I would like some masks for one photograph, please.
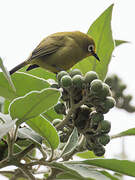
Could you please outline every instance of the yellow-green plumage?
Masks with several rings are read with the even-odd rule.
[[[52,72],[56,73],[62,70],[67,70],[77,63],[79,61],[88,56],[93,55],[99,60],[96,54],[95,53],[95,44],[93,39],[89,36],[88,35],[78,31],[73,31],[75,32],[61,32],[53,34],[43,39],[37,47],[36,47],[27,60],[22,63],[14,68],[10,71],[10,74],[12,74],[19,69],[26,65],[30,65],[31,66],[27,69],[29,70],[39,66]],[[93,48],[92,52],[87,50],[89,49],[88,48],[91,44]]]

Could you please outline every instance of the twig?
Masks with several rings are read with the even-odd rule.
[[[27,170],[29,169],[25,166],[23,165],[25,164],[18,163],[17,165],[23,173],[24,175],[28,177],[29,180],[36,180],[36,179],[30,171],[31,170]]]
[[[48,160],[47,161],[47,162],[51,162],[53,158],[54,152],[54,151],[55,150],[51,149],[51,154]]]
[[[57,131],[58,130],[62,128],[66,123],[67,125],[67,123],[69,120],[71,116],[77,108],[78,108],[82,105],[83,105],[87,98],[87,96],[86,96],[78,103],[73,105],[69,110],[65,118],[65,120],[64,118],[62,122],[61,122],[57,125],[56,126]]]
[[[20,152],[16,154],[14,158],[18,159],[16,160],[21,160],[23,157],[27,155],[27,153],[31,151],[35,146],[35,144],[32,144],[27,147],[27,148]]]

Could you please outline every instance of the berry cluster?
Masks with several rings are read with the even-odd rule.
[[[116,101],[116,107],[123,109],[124,109],[128,112],[135,112],[135,108],[132,104],[131,106],[132,95],[128,95],[124,94],[124,90],[127,88],[126,84],[124,84],[120,78],[116,75],[111,75],[113,76],[108,76],[105,81],[105,83],[109,85],[111,87],[112,95]]]
[[[100,156],[104,155],[105,151],[104,146],[111,140],[108,134],[110,130],[111,126],[109,121],[104,120],[104,114],[108,112],[112,108],[113,108],[115,104],[115,100],[112,98],[110,89],[108,85],[99,79],[97,73],[92,71],[88,72],[83,76],[79,69],[75,69],[69,72],[62,71],[57,75],[58,83],[51,86],[53,87],[62,88],[62,94],[59,104],[55,105],[54,109],[58,114],[62,114],[66,116],[68,112],[72,110],[72,114],[71,114],[68,122],[66,125],[67,130],[73,128],[74,126],[77,127],[79,134],[84,134],[86,141],[85,145],[85,149],[91,150],[96,154],[94,155]]]

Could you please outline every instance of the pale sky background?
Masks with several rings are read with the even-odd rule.
[[[97,17],[109,6],[114,2],[114,7],[112,19],[112,29],[114,38],[124,40],[130,41],[131,43],[122,45],[116,49],[113,53],[113,57],[109,67],[109,73],[115,73],[119,75],[128,86],[128,88],[125,93],[130,93],[134,96],[133,103],[135,105],[134,101],[135,101],[135,54],[134,56],[135,48],[135,0],[65,0],[0,0],[0,55],[3,59],[5,65],[9,70],[27,58],[32,50],[34,49],[43,38],[52,33],[60,31],[68,31],[79,30],[83,32],[87,32],[88,28]],[[112,109],[106,116],[107,120],[111,121],[112,125],[112,129],[110,134],[114,134],[127,129],[135,127],[135,113],[131,114],[126,113],[124,110],[120,110]],[[106,148],[106,157],[108,158],[117,157],[121,151],[121,146],[122,140],[118,139],[116,140],[112,140]],[[131,160],[135,160],[135,137],[129,137],[125,139],[125,147],[127,158]],[[125,180],[130,180],[135,179],[130,177],[126,177]],[[2,178],[3,180],[7,178]]]

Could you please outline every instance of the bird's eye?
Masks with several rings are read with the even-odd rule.
[[[88,51],[91,52],[95,51],[94,50],[94,46],[93,45],[89,45],[88,47]]]

